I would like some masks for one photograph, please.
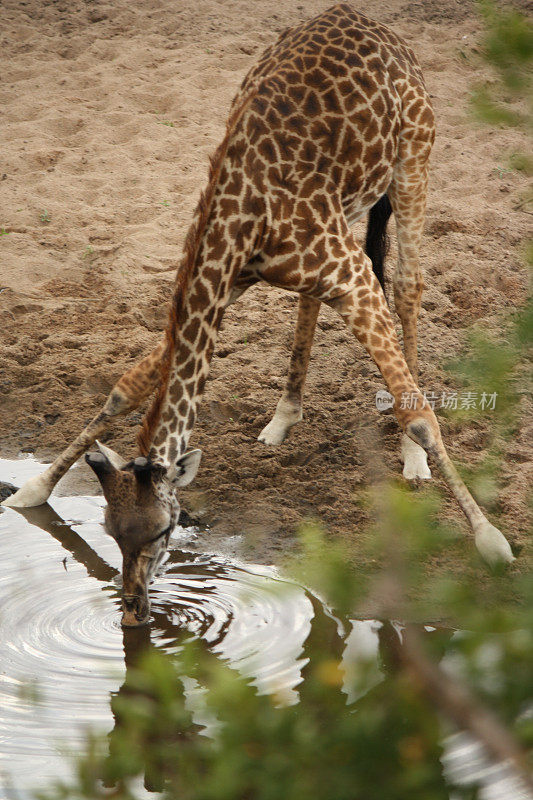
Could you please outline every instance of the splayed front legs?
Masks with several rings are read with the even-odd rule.
[[[47,501],[55,485],[81,455],[88,450],[95,441],[107,431],[113,417],[125,414],[133,410],[151,394],[159,379],[161,359],[164,351],[165,343],[161,342],[150,354],[121,377],[111,392],[103,408],[77,437],[54,461],[43,473],[27,481],[17,492],[6,499],[1,505],[12,507],[31,507],[41,505]]]
[[[111,417],[102,410],[91,421],[82,432],[54,461],[43,473],[30,479],[15,493],[4,500],[2,505],[17,508],[34,507],[46,502],[56,484],[72,465],[107,429]]]

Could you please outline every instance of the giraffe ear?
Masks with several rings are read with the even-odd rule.
[[[195,477],[198,470],[201,458],[201,450],[196,449],[186,453],[178,459],[174,468],[167,473],[174,486],[179,487],[185,486],[192,482]]]
[[[108,458],[100,452],[85,453],[85,462],[92,468],[102,485],[102,487],[108,476],[112,474],[115,470]]]
[[[112,449],[104,445],[96,439],[95,443],[99,451],[115,468],[119,470],[123,468],[128,462]]]

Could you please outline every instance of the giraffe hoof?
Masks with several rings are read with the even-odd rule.
[[[424,449],[417,444],[411,439],[403,433],[401,445],[401,457],[404,464],[403,473],[403,477],[410,481],[419,480],[426,480],[431,479],[432,475],[427,462],[427,454]]]
[[[275,413],[271,421],[265,427],[258,436],[258,440],[265,444],[275,446],[281,444],[284,440],[291,427],[302,419],[302,411],[301,406],[293,403],[282,397],[278,402]]]
[[[481,556],[490,566],[495,567],[500,565],[512,563],[515,559],[510,546],[508,542],[500,531],[487,520],[486,519],[474,529],[476,547]]]
[[[275,417],[265,427],[258,436],[258,441],[259,441],[267,445],[274,446],[280,445],[284,440],[290,427],[280,420]]]
[[[17,491],[5,499],[1,504],[2,506],[15,508],[34,507],[45,503],[49,498],[51,491],[47,481],[44,480],[41,474],[30,479]]]

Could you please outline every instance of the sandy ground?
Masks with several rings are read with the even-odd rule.
[[[220,139],[230,101],[246,70],[282,29],[327,8],[329,0],[259,2],[255,0],[150,0],[106,2],[74,0],[2,0],[0,210],[0,307],[2,326],[0,353],[1,452],[6,456],[25,450],[47,458],[57,453],[94,414],[121,373],[156,344],[165,323],[167,300],[190,216],[205,178],[208,156]],[[305,419],[278,449],[265,449],[255,438],[269,419],[283,385],[292,337],[296,297],[265,286],[249,291],[225,316],[199,422],[192,441],[204,451],[203,465],[193,489],[184,492],[184,504],[212,525],[209,541],[245,531],[251,535],[256,560],[273,561],[293,545],[296,524],[308,515],[322,519],[330,533],[351,542],[354,560],[361,560],[372,517],[366,500],[375,469],[367,458],[369,450],[379,450],[391,476],[400,472],[399,433],[392,417],[376,413],[373,397],[382,384],[377,370],[332,312],[321,311],[309,373]],[[423,255],[427,284],[420,324],[421,386],[436,393],[455,387],[442,365],[465,345],[467,327],[478,321],[493,334],[501,332],[501,317],[523,303],[527,281],[518,250],[531,217],[518,208],[525,179],[507,170],[507,156],[523,144],[518,133],[475,127],[466,113],[469,86],[488,75],[475,56],[480,24],[469,4],[458,0],[412,2],[367,0],[364,12],[389,24],[415,47],[424,70],[438,120]],[[524,395],[521,426],[507,448],[498,495],[491,508],[513,541],[524,544],[528,525],[527,485],[531,483],[532,406]],[[491,414],[464,423],[442,420],[449,452],[460,464],[476,465],[490,439]],[[110,443],[126,455],[131,454],[140,412],[117,424]],[[458,571],[471,544],[461,541],[427,567]],[[443,514],[467,531],[458,509],[446,498]]]

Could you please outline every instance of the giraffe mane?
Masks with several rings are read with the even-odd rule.
[[[249,104],[256,94],[258,85],[254,84],[232,111],[227,121],[225,136],[210,159],[207,187],[202,191],[193,216],[193,220],[186,237],[181,261],[178,267],[165,334],[166,346],[162,360],[160,381],[150,407],[146,413],[137,436],[137,442],[141,455],[148,456],[153,438],[160,416],[169,381],[172,361],[176,346],[178,324],[182,315],[187,287],[193,274],[204,231],[210,214],[224,158],[227,152],[231,136]]]

